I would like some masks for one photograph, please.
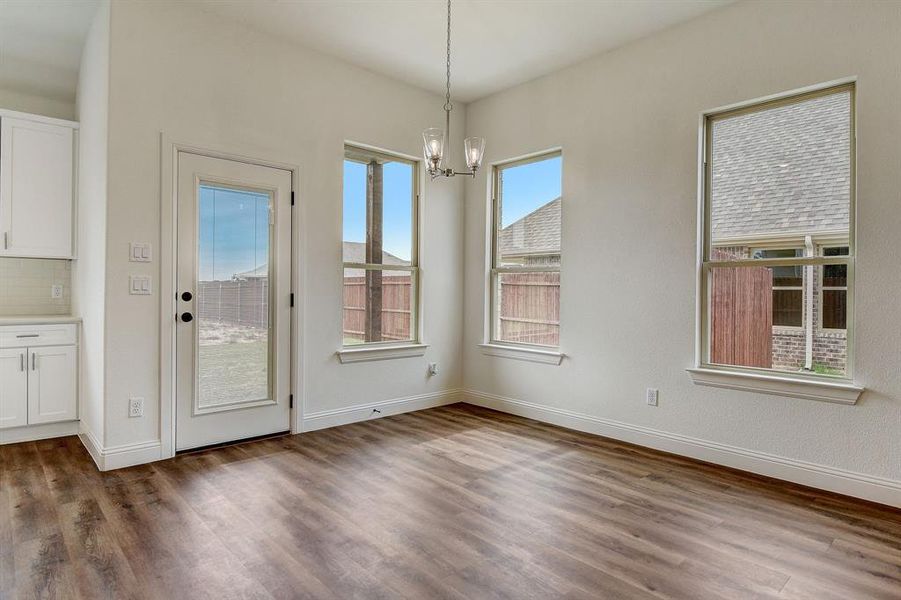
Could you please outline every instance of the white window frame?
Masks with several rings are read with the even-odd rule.
[[[411,256],[410,265],[392,265],[344,262],[343,257],[343,224],[344,220],[342,212],[342,262],[340,276],[342,283],[342,313],[340,321],[341,347],[337,354],[342,363],[399,358],[422,355],[427,347],[422,341],[422,305],[420,255],[420,206],[422,174],[422,164],[419,158],[354,142],[345,142],[342,160],[342,182],[344,160],[354,160],[348,155],[357,154],[362,157],[379,158],[386,161],[407,163],[412,167],[413,175],[411,218]],[[411,339],[407,340],[368,342],[348,345],[343,344],[344,319],[343,312],[343,289],[344,271],[349,268],[365,270],[398,271],[406,271],[411,273],[412,296],[411,301]]]
[[[559,364],[562,355],[558,351],[560,346],[545,345],[501,340],[498,335],[499,323],[499,311],[497,293],[499,275],[505,273],[538,273],[543,272],[560,273],[562,264],[562,231],[561,236],[560,265],[552,266],[500,265],[499,238],[502,196],[501,175],[503,170],[551,159],[562,156],[562,149],[556,148],[529,155],[525,157],[500,162],[492,164],[491,185],[491,209],[488,221],[489,229],[490,258],[488,273],[488,322],[486,343],[481,346],[488,348],[486,354],[543,362],[547,362],[542,355],[548,355],[552,364]],[[515,353],[497,353],[497,347],[520,349],[530,354],[515,357]],[[562,334],[562,305],[558,330]],[[561,190],[562,186],[562,160],[561,162]],[[562,226],[562,205],[561,207],[561,228]],[[562,295],[562,278],[560,290]]]
[[[844,403],[854,404],[864,388],[853,383],[854,352],[853,333],[856,190],[856,84],[853,79],[823,85],[702,113],[700,121],[699,184],[699,236],[697,270],[697,318],[695,364],[689,371],[697,384]],[[850,92],[850,169],[848,255],[835,257],[809,256],[789,258],[755,259],[749,259],[711,260],[712,239],[711,232],[711,159],[713,123],[718,120],[809,100],[814,98],[844,92]],[[847,312],[847,361],[844,378],[813,373],[793,373],[761,368],[710,363],[709,274],[714,267],[820,266],[825,264],[846,264],[848,273]]]

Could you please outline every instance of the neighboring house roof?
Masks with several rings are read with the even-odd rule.
[[[236,280],[246,279],[263,278],[268,277],[269,272],[268,263],[265,263],[260,266],[252,270],[234,274],[232,278]]]
[[[806,234],[829,231],[847,231],[849,227],[850,181],[850,99],[848,93],[838,93],[798,103],[724,119],[714,123],[714,142],[712,150],[712,191],[711,220],[713,240],[755,235]]]
[[[346,263],[365,263],[366,249],[366,244],[361,242],[345,242],[343,244],[343,261]],[[402,259],[388,252],[383,250],[383,256],[381,264],[388,265],[397,265],[410,266],[410,261]],[[349,268],[345,270],[345,277],[358,277],[364,275],[364,269],[353,269]],[[398,274],[396,271],[391,274]]]
[[[343,242],[343,261],[349,263],[365,263],[365,243],[359,242]],[[254,269],[232,275],[234,280],[261,278],[268,276],[268,264],[264,264]],[[410,263],[384,250],[382,264],[389,265],[409,265]],[[363,270],[357,269],[348,269],[348,275],[361,275]]]
[[[518,256],[536,254],[560,253],[561,243],[561,198],[558,197],[509,225],[501,230],[498,243],[500,253],[504,256]]]
[[[343,244],[343,261],[346,263],[366,263],[365,257],[366,255],[366,244],[362,242],[345,242]],[[409,265],[410,262],[402,259],[388,252],[383,250],[383,258],[381,264],[390,265]]]

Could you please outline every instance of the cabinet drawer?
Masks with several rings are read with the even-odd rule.
[[[77,341],[77,324],[54,324],[52,325],[26,325],[0,326],[0,348],[36,347],[43,346],[75,345]]]

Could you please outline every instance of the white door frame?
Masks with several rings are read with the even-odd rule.
[[[176,288],[177,197],[178,155],[182,152],[285,170],[291,173],[292,208],[291,219],[291,291],[294,296],[294,307],[291,315],[290,349],[290,388],[294,401],[290,413],[290,430],[292,434],[301,432],[304,396],[302,323],[304,323],[303,292],[298,293],[298,282],[304,282],[305,257],[300,229],[302,222],[302,203],[299,191],[299,166],[271,160],[252,157],[240,148],[217,149],[172,141],[164,131],[160,134],[161,166],[160,201],[160,246],[158,254],[160,262],[160,279],[158,287],[160,296],[160,436],[162,460],[175,456],[176,380],[175,376],[176,310],[175,292]]]

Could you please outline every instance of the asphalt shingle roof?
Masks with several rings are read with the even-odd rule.
[[[560,252],[561,242],[561,198],[556,198],[516,221],[501,230],[498,242],[500,253],[507,256],[516,255]]]
[[[850,175],[850,93],[843,92],[771,109],[723,119],[713,124],[711,222],[713,240],[751,235],[797,232],[804,234],[824,231],[847,230],[849,225]]]

